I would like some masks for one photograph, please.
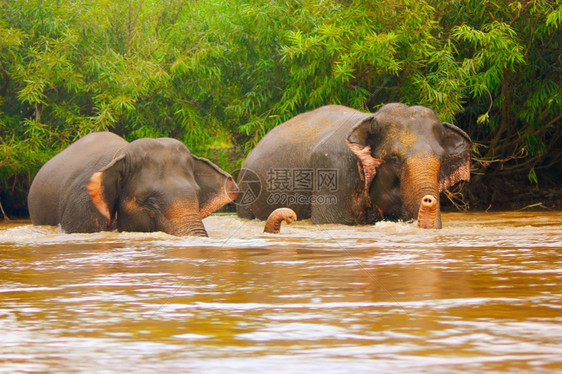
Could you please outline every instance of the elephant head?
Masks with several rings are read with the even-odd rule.
[[[400,104],[387,104],[371,116],[356,124],[347,136],[347,145],[359,159],[364,183],[364,192],[368,194],[371,202],[383,218],[392,218],[405,220],[417,219],[419,228],[441,228],[441,221],[439,195],[443,191],[461,180],[469,180],[471,140],[467,134],[453,124],[440,122],[433,111],[425,107]]]
[[[117,151],[109,164],[93,174],[86,186],[96,208],[108,221],[108,226],[114,223],[118,231],[160,231],[179,236],[187,235],[208,236],[201,219],[236,198],[238,188],[232,177],[207,160],[193,155],[184,144],[174,139],[162,138],[158,139],[139,139],[128,144]]]

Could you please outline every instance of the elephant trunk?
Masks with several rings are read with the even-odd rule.
[[[182,225],[180,229],[175,232],[178,232],[172,235],[181,236],[191,236],[204,237],[208,237],[208,235],[204,226],[201,220],[197,220],[199,221],[191,222],[188,227],[186,227]]]
[[[194,206],[195,204],[184,201],[171,204],[165,211],[165,218],[162,220],[160,230],[172,235],[179,236],[195,236],[206,237],[208,236],[198,211],[198,207]]]
[[[403,200],[410,217],[418,220],[418,227],[428,229],[439,229],[442,227],[440,209],[438,179],[440,164],[436,158],[430,154],[423,154],[411,158],[405,163],[402,169],[401,184],[401,192]]]
[[[264,232],[269,233],[279,233],[280,231],[281,222],[284,221],[288,224],[290,224],[297,220],[297,215],[292,209],[288,208],[278,208],[272,212],[269,216],[267,220],[264,228]]]

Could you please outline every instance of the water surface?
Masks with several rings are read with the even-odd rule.
[[[179,238],[160,233],[123,233],[65,234],[53,227],[35,227],[24,221],[0,223],[0,372],[87,372],[300,373],[320,370],[324,373],[421,372],[553,372],[562,368],[562,212],[537,213],[444,213],[442,230],[420,230],[412,224],[383,222],[373,226],[312,225],[306,221],[283,227],[281,235],[263,234],[263,222],[241,220],[233,216],[211,216],[204,221],[210,238]]]

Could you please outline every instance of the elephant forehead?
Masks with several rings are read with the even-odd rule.
[[[190,153],[179,147],[174,146],[172,147],[162,147],[143,150],[137,157],[139,157],[139,164],[144,169],[148,169],[153,168],[157,169],[161,172],[169,171],[179,167],[184,167],[190,165],[192,162],[192,157]]]
[[[389,146],[392,148],[391,151],[400,155],[405,156],[416,142],[418,142],[418,136],[410,131],[406,128],[399,126],[395,123],[394,123],[389,126],[389,129],[387,134],[387,138],[389,141]]]
[[[143,139],[139,139],[132,142],[127,146],[128,153],[133,156],[136,155],[143,158],[153,158],[157,159],[180,155],[189,155],[191,154],[189,150],[184,144],[177,140],[168,138],[152,139],[147,138]]]
[[[379,111],[380,112],[392,116],[397,117],[414,119],[418,119],[422,117],[427,118],[436,118],[435,112],[429,108],[422,106],[409,106],[405,104],[399,103],[391,103],[383,106]]]

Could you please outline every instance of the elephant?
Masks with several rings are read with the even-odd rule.
[[[236,211],[241,218],[265,220],[272,211],[282,206],[293,209],[301,220],[310,218],[313,224],[337,223],[350,225],[371,224],[381,220],[408,221],[417,219],[420,228],[442,228],[439,196],[441,192],[462,180],[470,180],[471,142],[470,136],[454,125],[440,121],[434,111],[422,106],[410,106],[400,103],[389,103],[374,113],[367,113],[339,105],[328,105],[299,115],[277,126],[264,136],[247,157],[237,180],[241,187]],[[247,189],[257,184],[259,188]]]
[[[231,176],[206,159],[195,156],[182,142],[169,138],[144,138],[128,142],[112,132],[89,133],[73,143],[44,164],[33,180],[28,196],[28,206],[31,220],[34,225],[60,225],[66,233],[89,233],[108,230],[150,232],[159,231],[178,236],[207,236],[202,219],[236,198],[239,189]]]

